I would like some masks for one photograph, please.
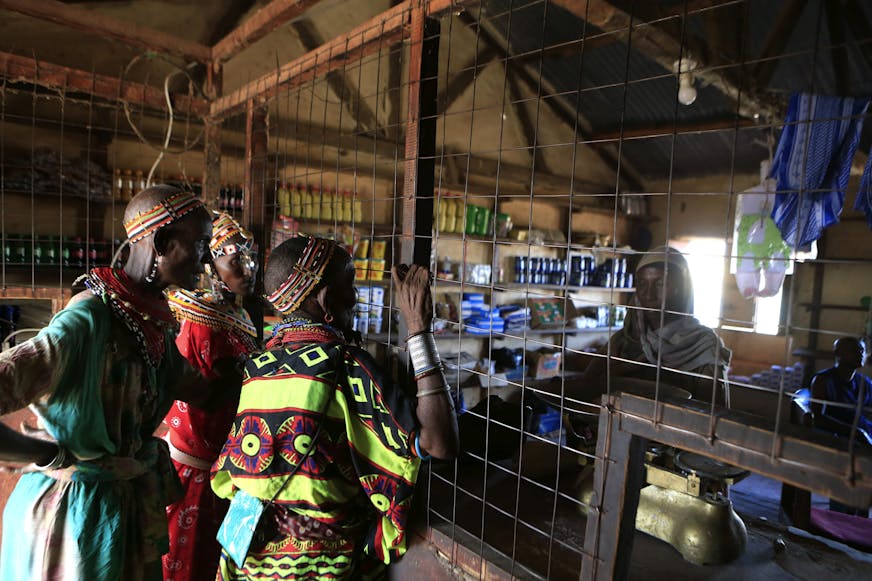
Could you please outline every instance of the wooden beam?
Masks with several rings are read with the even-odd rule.
[[[97,11],[69,5],[55,0],[0,0],[0,7],[11,11],[58,24],[96,36],[118,41],[128,45],[201,63],[207,63],[211,58],[211,50],[208,46],[136,24],[137,23],[115,18]]]
[[[436,103],[438,79],[439,40],[440,24],[438,20],[429,18],[421,3],[412,7],[411,18],[410,42],[404,172],[402,203],[402,236],[399,249],[402,262],[408,264],[416,264],[429,268],[431,260],[434,200],[437,111]]]
[[[260,264],[265,264],[265,251],[269,245],[266,237],[269,230],[266,225],[265,194],[268,160],[268,114],[266,108],[250,99],[246,108],[246,134],[244,179],[245,183],[244,196],[243,221],[254,236],[255,240],[259,241],[258,256]],[[263,324],[263,301],[259,299],[264,293],[262,276],[257,278],[255,293],[250,297],[246,297],[243,303],[258,331],[258,338],[262,340]]]
[[[507,68],[505,73],[508,77],[508,86],[511,104],[520,125],[522,139],[527,145],[530,161],[534,164],[536,172],[542,171],[548,173],[548,167],[545,161],[542,149],[537,147],[537,138],[538,130],[536,121],[532,116],[526,103],[522,96],[516,77],[508,74]]]
[[[279,70],[262,76],[212,103],[211,111],[214,116],[226,117],[243,111],[248,99],[268,99],[281,91],[300,86],[328,73],[345,67],[352,62],[356,62],[386,46],[391,46],[405,39],[410,22],[410,10],[413,0],[404,1],[374,17],[343,35],[333,39],[320,47],[282,66]],[[452,0],[431,0],[425,4],[426,16],[436,16],[458,5]]]
[[[308,53],[253,81],[230,94],[222,97],[212,103],[211,109],[213,116],[225,117],[240,112],[249,99],[267,99],[283,91],[304,85],[313,79],[344,67],[350,62],[355,62],[370,54],[378,51],[380,47],[398,42],[403,39],[408,22],[410,0],[408,0],[367,21],[344,35],[336,38]]]
[[[705,121],[696,121],[677,123],[668,123],[649,126],[634,126],[626,127],[622,130],[617,129],[591,134],[586,140],[578,142],[590,143],[604,141],[614,141],[622,138],[625,140],[668,136],[719,131],[728,131],[742,128],[762,126],[759,122],[747,118],[727,119],[716,119]]]
[[[766,87],[770,82],[778,63],[778,57],[782,54],[790,39],[800,16],[807,4],[807,0],[784,0],[775,21],[769,31],[758,59],[752,70],[752,77],[758,87]]]
[[[271,3],[258,10],[254,15],[232,31],[214,45],[211,50],[211,59],[217,62],[225,62],[281,26],[298,17],[316,4],[321,0],[273,0]]]
[[[560,93],[551,82],[532,71],[529,64],[515,61],[508,53],[507,42],[489,22],[477,18],[468,12],[464,12],[460,16],[485,42],[494,46],[498,54],[506,55],[507,74],[516,76],[540,95],[556,95]],[[618,149],[609,143],[592,146],[592,150],[603,162],[606,166],[617,169],[620,165],[621,171],[618,177],[618,187],[627,187],[636,191],[642,191],[642,179],[626,160],[618,158]],[[578,135],[585,136],[591,133],[592,127],[588,120],[578,114],[575,108],[566,98],[550,97],[542,100],[567,127],[577,128]]]
[[[601,409],[599,422],[593,490],[588,511],[581,579],[601,581],[624,580],[628,577],[633,542],[635,535],[635,523],[641,487],[644,480],[644,459],[646,446],[644,440],[620,429],[620,417],[611,412],[610,406],[606,405]]]
[[[464,93],[466,89],[474,83],[478,73],[498,56],[492,45],[485,44],[479,48],[478,52],[462,64],[457,71],[442,88],[437,96],[437,106],[440,114],[445,114],[458,98]]]
[[[58,65],[0,51],[0,75],[12,82],[23,82],[51,89],[60,89],[65,91],[87,94],[114,102],[121,101],[163,111],[167,109],[164,92],[155,87]],[[201,117],[207,115],[210,107],[205,99],[191,98],[186,95],[173,95],[173,107],[184,113]]]
[[[335,70],[327,73],[326,78],[328,84],[355,122],[358,131],[373,132],[378,130],[376,116],[359,89],[354,87],[343,70]],[[317,31],[311,21],[299,21],[292,24],[299,37],[301,43],[307,51],[312,51],[324,44],[324,40]]]
[[[615,4],[612,0],[553,0],[553,2],[569,11],[579,18],[603,30],[613,30],[632,43],[630,48],[639,51],[671,73],[675,62],[687,51],[687,47],[682,45],[681,40],[664,31],[655,23],[641,21]],[[780,120],[783,106],[782,100],[778,97],[754,93],[734,83],[717,67],[700,62],[698,68],[694,70],[694,76],[704,83],[713,86],[738,105],[738,111],[740,115],[751,118],[758,114],[771,121]],[[708,8],[713,8],[717,5],[712,3]],[[677,14],[675,18],[683,17]]]

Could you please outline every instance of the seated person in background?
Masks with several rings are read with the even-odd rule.
[[[872,444],[872,419],[869,414],[869,410],[872,406],[872,380],[858,371],[864,360],[864,349],[862,344],[857,338],[847,337],[836,340],[834,344],[835,365],[816,374],[811,381],[812,399],[811,407],[814,417],[814,427],[842,436],[849,436],[856,418],[857,424],[857,442]],[[830,499],[830,510],[855,516],[868,517],[868,509],[851,507]],[[832,403],[848,404],[849,408],[830,404]],[[827,403],[819,403],[823,399]]]
[[[864,361],[864,347],[858,339],[849,336],[834,341],[835,365],[816,374],[812,379],[811,388],[813,401],[811,405],[815,427],[842,436],[849,436],[856,417],[857,421],[858,441],[872,445],[872,418],[869,411],[872,406],[872,380],[858,371]],[[846,404],[850,407],[834,405],[830,403]]]
[[[681,252],[669,247],[658,247],[643,257],[635,271],[636,292],[634,298],[634,307],[626,317],[623,329],[614,333],[609,342],[600,352],[632,362],[597,357],[589,364],[580,380],[571,387],[567,385],[567,395],[588,401],[598,401],[598,397],[606,391],[608,378],[612,377],[612,388],[621,388],[613,379],[620,377],[653,380],[657,379],[657,365],[661,367],[659,377],[662,382],[687,390],[696,399],[711,401],[714,392],[716,403],[729,405],[726,374],[732,354],[712,329],[702,325],[693,315],[693,286],[687,262]]]
[[[270,303],[285,316],[268,341],[265,352],[249,359],[234,425],[212,472],[212,487],[219,497],[234,498],[225,523],[230,529],[235,511],[242,520],[256,519],[259,508],[266,510],[257,525],[257,540],[237,551],[233,537],[224,545],[217,579],[367,579],[383,577],[386,565],[405,551],[406,522],[421,458],[453,459],[458,447],[456,418],[430,327],[433,310],[427,269],[416,266],[394,268],[393,280],[396,302],[411,334],[407,344],[415,373],[415,395],[405,393],[365,350],[347,344],[356,300],[354,263],[347,252],[331,240],[302,237],[287,240],[272,251],[264,282]]]

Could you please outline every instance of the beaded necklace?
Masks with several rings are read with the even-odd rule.
[[[267,349],[273,349],[288,343],[312,342],[321,343],[346,342],[342,333],[333,327],[325,323],[317,323],[308,318],[296,315],[291,315],[282,319],[280,323],[274,327],[272,335],[266,345]]]
[[[91,292],[111,307],[113,312],[135,337],[144,361],[152,367],[157,367],[162,360],[165,350],[164,329],[175,327],[177,324],[165,300],[145,298],[142,293],[137,293],[135,285],[126,272],[120,269],[103,267],[93,269],[83,277],[83,282]]]
[[[247,316],[242,316],[246,311],[238,312],[218,294],[204,289],[198,289],[194,291],[188,291],[180,289],[168,294],[169,307],[178,320],[188,320],[218,330],[230,331],[237,334],[250,351],[257,349],[256,341],[257,329]]]

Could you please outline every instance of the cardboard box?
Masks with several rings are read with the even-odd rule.
[[[542,350],[534,352],[530,352],[527,359],[531,362],[530,369],[530,374],[533,379],[546,379],[555,377],[560,374],[561,362],[561,352],[557,351]]]
[[[537,299],[529,301],[531,316],[531,327],[534,328],[559,326],[563,324],[564,320],[564,299],[551,298],[549,299]]]

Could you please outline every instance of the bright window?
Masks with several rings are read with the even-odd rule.
[[[671,242],[671,245],[684,253],[691,273],[694,291],[694,315],[702,324],[716,329],[720,324],[724,268],[724,259],[726,252],[726,243],[724,239],[712,238],[689,238],[684,240]]]

